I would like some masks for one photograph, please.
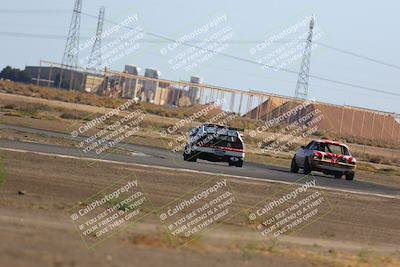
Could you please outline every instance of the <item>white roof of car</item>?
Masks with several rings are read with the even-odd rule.
[[[349,147],[346,144],[331,140],[323,139],[316,139],[318,140],[314,140],[314,142],[325,143],[337,145],[343,146],[347,148]]]

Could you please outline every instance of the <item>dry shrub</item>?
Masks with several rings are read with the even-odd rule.
[[[373,163],[380,164],[382,162],[382,158],[377,156],[370,156],[368,160],[368,161]]]

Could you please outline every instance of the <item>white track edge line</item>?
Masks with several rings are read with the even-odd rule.
[[[182,169],[169,167],[140,164],[136,163],[122,162],[111,160],[100,159],[92,158],[86,158],[74,156],[65,155],[53,153],[49,153],[33,151],[19,149],[5,148],[0,148],[1,150],[24,153],[31,153],[40,155],[51,156],[56,156],[62,158],[66,158],[84,160],[95,161],[109,163],[124,165],[129,165],[142,167],[147,168],[154,168],[164,170],[171,170],[185,172],[190,172],[194,173],[210,175],[226,177],[231,177],[239,179],[250,180],[254,181],[274,183],[291,185],[294,184],[298,184],[300,183],[281,181],[273,180],[265,178],[259,178],[244,176],[224,174],[218,174],[209,172],[201,171],[186,169]],[[315,188],[324,189],[322,190],[341,192],[354,194],[365,195],[380,197],[396,199],[400,199],[400,197],[396,196],[365,192],[356,191],[345,189],[333,188],[321,186],[315,186]]]

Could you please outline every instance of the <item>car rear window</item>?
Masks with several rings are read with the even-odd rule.
[[[344,146],[343,146],[336,144],[322,143],[318,143],[317,146],[316,150],[323,152],[336,154],[345,155],[349,155],[349,153],[348,149]]]
[[[240,140],[236,137],[232,136],[220,135],[216,137],[217,140],[221,140],[231,142],[239,142]]]
[[[228,147],[240,149],[243,149],[243,144],[241,140],[237,137],[224,135],[211,134],[207,134],[200,139],[198,143],[203,143],[201,144],[211,146]]]
[[[208,127],[210,126],[206,127],[205,128],[206,133],[211,134],[217,134],[221,136],[230,136],[237,137],[238,135],[237,131],[236,130],[232,130],[228,128],[218,127]]]

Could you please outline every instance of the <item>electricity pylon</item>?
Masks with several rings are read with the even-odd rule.
[[[308,90],[309,80],[311,57],[312,46],[312,42],[314,23],[314,18],[312,15],[310,22],[308,35],[305,44],[305,48],[304,53],[302,59],[300,70],[295,92],[295,97],[298,98],[303,99],[307,99],[308,97]]]
[[[79,43],[80,33],[81,12],[82,10],[82,0],[76,0],[71,21],[68,35],[62,61],[62,65],[67,68],[73,68],[78,66]]]
[[[88,63],[89,68],[93,68],[100,67],[102,63],[101,46],[102,37],[104,21],[105,17],[105,7],[101,7],[99,12],[97,29],[96,34],[95,41],[89,58]]]

